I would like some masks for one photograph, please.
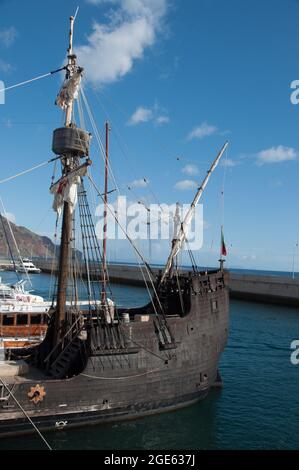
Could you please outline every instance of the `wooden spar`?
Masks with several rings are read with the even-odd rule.
[[[104,212],[103,235],[103,273],[102,296],[102,302],[106,302],[106,295],[107,273],[107,214],[108,192],[108,182],[109,148],[109,133],[110,129],[109,124],[106,120],[105,127],[106,134],[105,151],[105,171],[104,194]]]
[[[160,283],[164,281],[167,275],[171,275],[172,273],[173,262],[175,257],[181,249],[182,245],[186,238],[186,234],[189,226],[191,222],[194,210],[199,201],[208,182],[212,173],[215,169],[219,162],[228,145],[228,142],[226,142],[213,162],[207,174],[197,192],[193,200],[182,224],[177,238],[173,243],[172,249],[166,264]]]
[[[68,202],[64,202],[63,209],[63,214],[61,234],[61,239],[59,259],[59,266],[57,292],[57,303],[55,315],[54,335],[53,339],[54,347],[57,343],[63,337],[66,317],[66,310],[67,290],[69,270],[69,264],[72,234],[72,217],[70,205]],[[69,45],[67,52],[68,52],[68,63],[66,75],[66,79],[70,77],[76,65],[76,58],[73,54],[73,35],[74,17],[71,15],[70,20]],[[67,106],[65,120],[65,127],[70,127],[72,122],[73,104],[73,100],[70,100]],[[64,175],[66,175],[72,170],[72,156],[70,155],[64,159]]]
[[[72,67],[76,65],[76,58],[73,54],[73,34],[74,22],[74,18],[72,15],[70,18],[70,23],[69,42],[69,46],[67,51],[68,53],[68,64],[67,69],[66,78],[69,78]],[[73,107],[73,100],[70,100],[70,101],[67,107],[66,112],[65,126],[67,127],[71,124]]]

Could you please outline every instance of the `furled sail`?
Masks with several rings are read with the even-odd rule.
[[[176,206],[176,208],[174,218],[174,224],[173,239],[173,243],[179,238],[181,225],[181,210],[180,205],[177,201]]]
[[[56,98],[55,104],[65,110],[74,99],[77,99],[82,74],[82,70],[77,70],[79,71],[74,72],[70,78],[65,80],[63,84],[61,89]]]
[[[64,202],[68,202],[70,206],[71,214],[76,206],[77,200],[77,188],[82,176],[86,175],[88,165],[84,164],[77,169],[72,171],[64,177],[60,178],[57,182],[52,185],[50,189],[50,193],[54,195],[53,209],[60,216],[62,211]]]

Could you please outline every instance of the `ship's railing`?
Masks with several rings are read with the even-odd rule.
[[[194,276],[192,286],[193,290],[196,294],[200,294],[202,295],[208,293],[215,292],[224,289],[226,285],[224,274],[225,273],[217,271],[214,273],[208,273],[202,276],[202,275],[198,276]]]

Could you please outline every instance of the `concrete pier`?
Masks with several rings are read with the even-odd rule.
[[[230,273],[230,293],[232,298],[250,301],[255,301],[265,303],[279,304],[288,306],[299,307],[299,279],[294,279],[286,277],[267,276],[259,275],[249,275],[234,273]]]
[[[230,273],[230,297],[243,300],[277,304],[299,307],[299,279],[294,279],[286,277],[255,275],[240,274],[238,273]],[[145,285],[143,277],[139,267],[131,265],[121,265],[113,264],[109,266],[109,273],[110,281],[114,283],[143,287]],[[50,273],[52,268],[52,262],[43,260],[35,263],[43,272]],[[149,276],[145,269],[143,269],[144,277],[148,282]],[[158,274],[160,268],[153,268],[153,273]]]

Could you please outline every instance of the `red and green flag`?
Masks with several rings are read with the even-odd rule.
[[[227,256],[227,251],[224,239],[223,228],[222,226],[221,228],[221,255],[223,256]]]

